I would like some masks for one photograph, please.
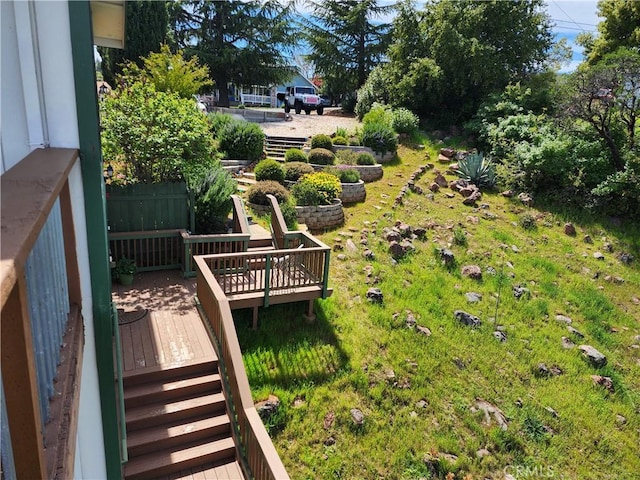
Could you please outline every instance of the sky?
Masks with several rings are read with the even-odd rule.
[[[597,33],[597,24],[603,19],[597,15],[597,0],[546,0],[547,10],[554,24],[553,31],[556,35],[556,39],[566,38],[573,52],[573,54],[570,64],[564,67],[560,72],[569,72],[574,70],[583,59],[583,52],[581,47],[575,44],[575,39],[578,34],[582,32],[590,32]]]

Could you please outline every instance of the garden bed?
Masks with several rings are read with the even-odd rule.
[[[261,216],[268,215],[272,212],[269,205],[261,205],[247,202],[247,204],[251,210],[255,213],[256,216],[260,217]]]
[[[341,183],[342,191],[340,198],[343,204],[347,204],[360,202],[365,200],[366,196],[365,182],[362,180],[360,180],[356,183]]]
[[[335,199],[331,205],[305,206],[296,206],[297,219],[298,223],[304,224],[311,230],[321,230],[341,226],[344,222],[344,214],[341,199]]]

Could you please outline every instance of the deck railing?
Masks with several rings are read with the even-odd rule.
[[[250,234],[223,234],[201,235],[191,235],[182,230],[181,235],[184,250],[183,257],[183,277],[192,277],[196,275],[196,271],[194,257],[198,255],[204,255],[226,253],[233,254],[247,251],[250,238]]]
[[[201,308],[214,334],[214,340],[222,369],[227,380],[224,384],[233,408],[232,414],[238,426],[237,444],[240,450],[240,456],[245,459],[249,470],[248,477],[257,480],[287,480],[289,477],[254,406],[230,307],[227,298],[209,269],[204,257],[197,257],[195,261],[197,265],[197,293]]]
[[[72,476],[76,443],[77,413],[84,341],[84,328],[80,310],[82,301],[72,209],[69,176],[80,156],[75,149],[48,148],[35,150],[1,176],[2,236],[0,269],[1,287],[1,347],[3,398],[9,424],[15,472],[18,478],[48,478],[54,475]],[[12,460],[5,458],[6,450],[3,444],[3,464]]]
[[[181,268],[183,255],[181,236],[183,230],[175,229],[163,230],[128,232],[113,232],[108,235],[111,258],[116,261],[123,257],[131,259],[135,261],[138,271],[148,271]]]
[[[328,280],[328,268],[330,248],[305,232],[288,232],[287,241],[300,248],[295,248],[257,252],[246,252],[227,254],[206,255],[202,257],[209,270],[213,273],[224,294],[229,295],[264,292],[264,306],[269,306],[269,295],[278,291],[303,287],[319,286],[322,290],[323,298],[327,296]]]

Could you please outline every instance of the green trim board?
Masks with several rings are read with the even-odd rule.
[[[97,97],[90,4],[86,1],[68,1],[78,127],[88,243],[95,336],[95,340],[107,476],[109,478],[122,478],[116,399],[114,384],[114,369],[113,360],[110,286],[111,286],[108,252],[105,198],[99,129],[99,119]]]

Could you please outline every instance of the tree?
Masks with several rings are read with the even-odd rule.
[[[534,73],[548,69],[548,57],[552,42],[549,18],[543,9],[543,0],[486,1],[480,2],[457,2],[438,0],[427,4],[422,12],[416,12],[412,2],[401,3],[400,13],[394,25],[396,33],[388,53],[389,63],[385,66],[392,93],[392,101],[428,117],[436,117],[450,121],[457,121],[469,118],[488,94],[501,91],[506,85],[525,79]]]
[[[162,44],[167,42],[168,24],[168,16],[166,2],[162,1],[142,0],[131,0],[126,2],[125,41],[125,49],[118,49],[102,47],[97,48],[102,59],[102,72],[105,81],[111,85],[115,86],[115,77],[123,72],[122,65],[128,61],[131,61],[142,67],[141,57],[145,56],[152,52],[159,52]]]
[[[313,14],[306,24],[305,37],[312,51],[307,57],[316,65],[316,72],[321,75],[329,93],[336,96],[353,92],[364,84],[371,70],[382,60],[390,38],[390,29],[388,24],[374,22],[379,18],[391,11],[392,6],[379,6],[377,0],[331,0],[309,3],[313,8]]]
[[[640,3],[636,0],[600,0],[598,3],[599,15],[605,19],[598,26],[599,36],[595,39],[591,37],[584,37],[583,41],[588,48],[588,60],[590,64],[594,64],[601,60],[606,54],[614,52],[620,47],[634,48],[640,46]]]
[[[207,66],[199,66],[197,56],[186,61],[181,50],[172,55],[167,45],[162,45],[160,53],[152,53],[142,58],[143,68],[130,61],[124,68],[122,80],[125,84],[131,84],[137,81],[148,81],[153,83],[157,92],[172,92],[183,98],[190,98],[204,87],[212,85]]]
[[[572,84],[573,90],[565,106],[565,112],[570,119],[580,118],[591,125],[609,149],[613,163],[617,171],[621,171],[625,168],[624,151],[633,151],[636,147],[635,135],[640,114],[640,52],[620,47],[616,52],[607,55],[593,67],[585,64],[574,74]]]
[[[284,81],[292,76],[292,71],[287,62],[287,53],[294,43],[295,39],[291,17],[292,4],[273,0],[261,1],[224,1],[187,0],[175,4],[172,8],[172,22],[176,40],[188,55],[196,55],[207,66],[219,92],[219,106],[229,106],[229,82],[240,86],[267,85]]]

